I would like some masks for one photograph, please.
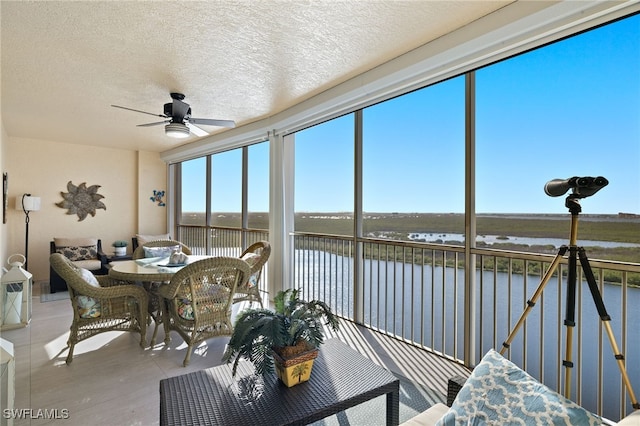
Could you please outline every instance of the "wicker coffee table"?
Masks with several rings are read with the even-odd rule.
[[[257,378],[253,374],[253,365],[242,361],[235,378],[231,376],[231,366],[224,365],[166,379],[160,380],[160,425],[299,425],[311,423],[382,395],[386,395],[386,425],[399,425],[399,380],[388,371],[366,358],[337,339],[330,339],[321,346],[319,355],[314,364],[311,379],[307,382],[288,388],[278,381],[275,374]]]

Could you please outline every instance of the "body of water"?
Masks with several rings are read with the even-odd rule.
[[[489,245],[500,243],[508,243],[528,245],[552,245],[557,248],[563,245],[569,245],[569,239],[553,238],[542,238],[528,237],[508,236],[486,235],[478,235],[475,241],[485,243]],[[423,241],[433,243],[442,243],[456,241],[462,244],[464,241],[464,235],[452,233],[410,233],[408,239],[415,241]],[[623,247],[640,247],[640,244],[618,242],[582,240],[578,239],[577,245],[587,247],[602,247],[606,248]]]
[[[460,356],[464,344],[464,272],[462,268],[443,267],[366,259],[363,265],[363,306],[365,323],[430,347],[437,351],[453,355],[455,345]],[[514,337],[508,357],[522,367],[525,363],[528,372],[554,389],[563,389],[557,385],[565,380],[562,362],[565,352],[566,279],[559,280],[554,277],[547,284],[542,295],[530,312],[525,325]],[[572,390],[577,390],[579,380],[582,384],[581,406],[597,412],[598,364],[602,358],[602,387],[605,394],[603,416],[618,419],[621,376],[605,331],[598,332],[600,319],[586,281],[577,284],[576,315],[572,358],[576,365],[572,372]],[[540,276],[511,274],[478,270],[476,277],[476,351],[479,357],[491,348],[500,349],[540,283]],[[353,284],[349,271],[353,270],[353,259],[322,251],[310,250],[296,250],[296,269],[308,271],[295,277],[296,284],[314,297],[328,301],[337,313],[352,318]],[[640,387],[640,333],[635,325],[640,322],[640,289],[629,287],[623,299],[620,285],[606,284],[601,293],[609,314],[617,343],[627,360],[627,372],[633,386]],[[623,311],[627,316],[628,331],[624,345],[619,329]],[[602,345],[602,354],[597,350]]]

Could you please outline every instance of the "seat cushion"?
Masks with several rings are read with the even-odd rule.
[[[640,410],[636,410],[624,418],[620,420],[617,424],[619,426],[630,426],[634,425],[636,426],[640,425]]]
[[[212,285],[206,291],[206,296],[200,295],[197,305],[199,315],[208,315],[223,308],[225,301],[229,296],[229,292],[224,286]],[[186,320],[194,320],[194,306],[192,302],[191,294],[187,292],[187,293],[176,296],[176,308],[179,316]]]
[[[101,270],[102,266],[102,264],[100,260],[94,259],[90,259],[92,260],[81,260],[73,261],[74,265],[80,268],[86,269],[90,271],[97,271]]]
[[[448,408],[445,404],[437,403],[425,411],[404,422],[401,426],[432,426],[447,413]]]

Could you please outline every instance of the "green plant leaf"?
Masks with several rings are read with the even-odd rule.
[[[275,311],[264,309],[247,309],[239,313],[235,323],[234,330],[223,356],[223,362],[229,363],[233,362],[233,375],[235,375],[240,358],[246,359],[253,363],[257,374],[267,374],[273,371],[273,361],[272,348],[277,347],[293,346],[300,340],[307,342],[317,349],[324,340],[324,329],[321,323],[322,318],[326,318],[326,324],[334,330],[338,329],[339,322],[338,317],[333,314],[329,306],[322,301],[314,300],[307,302],[299,299],[299,291],[295,289],[289,289],[277,293],[274,298]]]

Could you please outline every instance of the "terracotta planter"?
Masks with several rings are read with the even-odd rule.
[[[318,355],[318,349],[311,346],[309,346],[307,351],[301,353],[290,358],[284,359],[274,349],[273,355],[277,376],[287,387],[291,387],[295,385],[309,380],[313,365],[314,360]]]

